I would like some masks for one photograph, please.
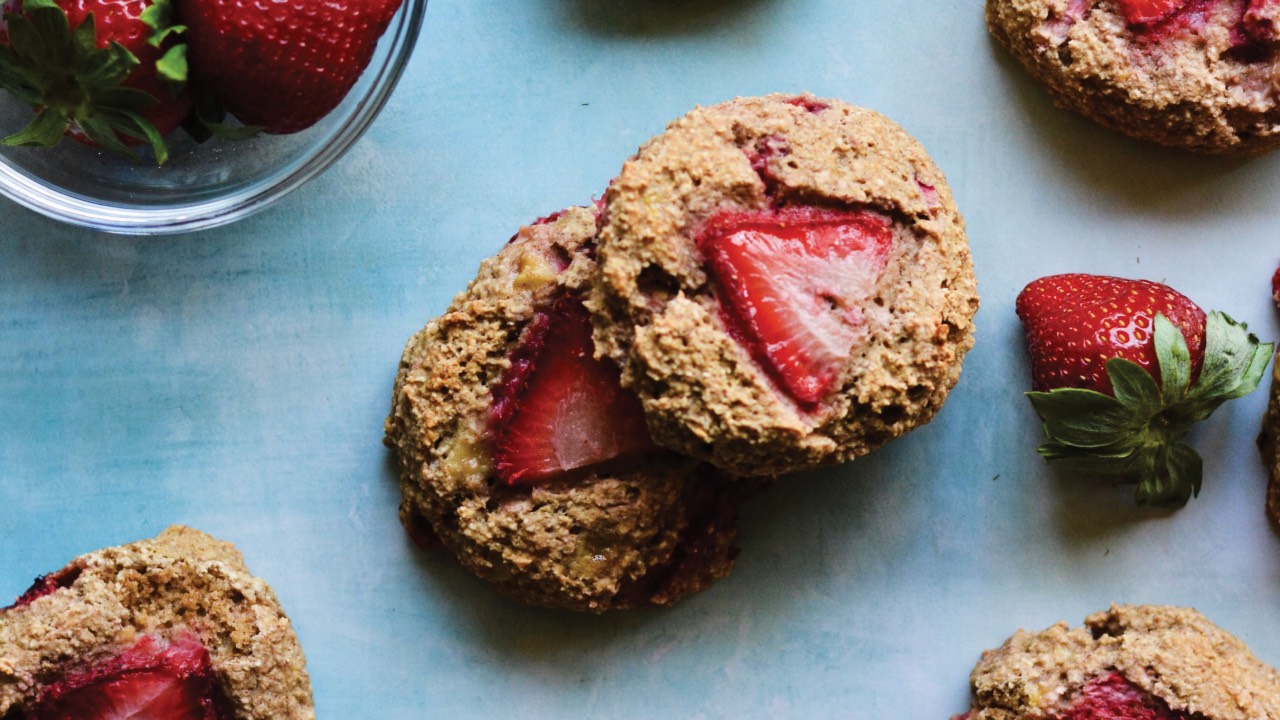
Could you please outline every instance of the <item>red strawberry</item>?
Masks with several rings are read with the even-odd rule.
[[[244,124],[262,126],[269,133],[290,133],[308,128],[336,107],[362,74],[401,0],[297,0],[293,2],[251,2],[247,0],[177,0],[181,16],[188,27],[187,36],[194,75],[222,106]]]
[[[1043,421],[1047,442],[1038,449],[1044,457],[1093,472],[1116,475],[1137,484],[1138,503],[1181,505],[1200,490],[1202,471],[1201,457],[1180,441],[1193,424],[1208,417],[1222,402],[1251,392],[1259,383],[1270,357],[1271,344],[1262,344],[1240,324],[1219,311],[1206,315],[1186,297],[1159,283],[1071,273],[1042,278],[1029,284],[1017,297],[1016,312],[1024,324],[1031,361],[1034,391],[1027,395]]]
[[[1192,380],[1198,374],[1204,355],[1205,313],[1188,298],[1166,286],[1144,280],[1132,280],[1084,274],[1068,274],[1041,278],[1030,283],[1017,298],[1016,311],[1024,323],[1031,355],[1033,390],[1045,391],[1060,387],[1086,388],[1105,393],[1111,393],[1111,382],[1104,366],[1111,357],[1121,357],[1136,363],[1147,371],[1156,366],[1156,353],[1152,342],[1155,314],[1160,313],[1177,325],[1186,339],[1191,358]]]
[[[540,313],[526,331],[520,348],[514,353],[511,368],[495,388],[491,424],[495,449],[495,468],[499,477],[511,484],[543,480],[568,471],[595,465],[616,458],[639,454],[653,449],[638,399],[620,386],[618,369],[606,361],[594,358],[589,317],[580,299],[564,296],[546,312]]]
[[[208,652],[193,636],[183,634],[164,647],[152,637],[145,637],[120,655],[59,680],[42,691],[32,711],[33,720],[230,720],[230,714],[218,688]]]
[[[1069,707],[1057,717],[1061,720],[1187,720],[1190,716],[1185,713],[1173,711],[1165,701],[1143,690],[1119,673],[1112,672],[1106,675],[1094,678],[1084,685],[1070,701]]]
[[[811,407],[825,399],[839,383],[851,350],[865,338],[863,307],[874,295],[877,282],[886,265],[892,241],[889,219],[873,213],[795,208],[759,213],[723,213],[712,218],[696,239],[718,284],[724,301],[723,315],[726,325],[799,404]]]
[[[4,5],[7,28],[0,35],[0,85],[20,100],[37,108],[37,116],[25,129],[3,140],[6,145],[52,146],[64,135],[113,151],[132,156],[131,147],[147,142],[160,165],[168,156],[162,136],[179,126],[191,110],[191,98],[186,89],[185,46],[175,38],[180,29],[171,22],[170,0],[10,0]]]
[[[1132,25],[1151,24],[1170,17],[1187,4],[1190,0],[1117,0],[1128,23]]]

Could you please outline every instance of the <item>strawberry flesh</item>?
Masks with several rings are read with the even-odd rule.
[[[202,644],[193,635],[183,634],[166,645],[147,635],[121,654],[81,671],[68,675],[42,690],[31,712],[32,720],[232,720],[228,704],[218,687],[209,654]]]
[[[1169,18],[1187,5],[1189,0],[1118,0],[1122,12],[1127,22],[1131,25],[1149,25]]]
[[[1186,720],[1191,717],[1186,713],[1173,711],[1165,701],[1143,690],[1118,673],[1112,673],[1093,679],[1086,683],[1065,711],[1055,716],[1055,720]]]
[[[716,282],[722,303],[722,318],[729,331],[789,395],[803,407],[816,406],[838,386],[852,350],[866,338],[864,307],[875,295],[877,282],[885,269],[892,244],[891,222],[885,217],[868,211],[844,211],[809,208],[786,208],[761,212],[724,212],[712,217],[695,239]]]
[[[1064,387],[1084,388],[1111,395],[1111,382],[1105,367],[1107,359],[1118,357],[1135,362],[1159,380],[1153,336],[1155,314],[1161,313],[1183,332],[1192,362],[1192,383],[1197,377],[1204,358],[1206,314],[1189,299],[1164,285],[1148,281],[1082,274],[1066,274],[1041,278],[1030,283],[1017,297],[1016,311],[1024,325],[1031,362],[1033,389],[1043,391]]]
[[[579,297],[565,296],[535,316],[510,360],[510,368],[494,388],[490,422],[495,451],[495,472],[508,484],[533,483],[618,458],[654,450],[638,398],[621,387],[617,368],[605,360],[595,358],[589,316]]]

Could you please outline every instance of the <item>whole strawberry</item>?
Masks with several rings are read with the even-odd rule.
[[[151,146],[157,163],[163,164],[168,155],[162,136],[182,123],[192,107],[186,87],[185,47],[177,38],[182,29],[171,22],[170,0],[11,0],[4,5],[4,26],[0,30],[0,86],[36,109],[37,115],[27,127],[2,141],[9,145],[53,146],[63,135],[116,152],[133,155],[131,148],[143,142]]]
[[[1163,284],[1081,273],[1044,277],[1030,283],[1017,297],[1016,310],[1026,330],[1034,390],[1027,394],[1042,421],[1047,441],[1038,450],[1045,459],[1137,483],[1136,498],[1140,504],[1181,505],[1200,491],[1203,463],[1196,451],[1181,441],[1192,425],[1208,417],[1222,402],[1250,393],[1259,383],[1270,357],[1272,344],[1263,344],[1240,323],[1217,311],[1207,315],[1189,299]]]
[[[340,103],[368,65],[378,42],[400,4],[400,0],[292,0],[288,2],[256,2],[249,0],[178,0],[179,13],[186,24],[192,72],[198,82],[222,107],[246,125],[260,126],[270,133],[291,133],[310,127]]]

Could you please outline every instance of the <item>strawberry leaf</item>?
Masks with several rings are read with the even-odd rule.
[[[1158,313],[1154,320],[1154,346],[1161,374],[1161,391],[1164,404],[1171,404],[1185,397],[1191,378],[1191,358],[1187,343],[1181,332],[1165,315]]]
[[[9,146],[27,146],[50,147],[60,139],[68,127],[69,121],[66,115],[50,108],[46,108],[35,116],[22,130],[3,139],[0,143]]]
[[[1038,453],[1048,461],[1053,462],[1075,471],[1100,474],[1120,474],[1129,472],[1136,463],[1135,454],[1129,449],[1116,450],[1106,447],[1084,449],[1051,441],[1043,444],[1038,448]],[[1117,467],[1124,470],[1120,473],[1116,472]]]
[[[1105,366],[1115,397],[1092,390],[1068,388],[1026,393],[1041,420],[1046,441],[1038,450],[1046,460],[1087,472],[1118,477],[1125,482],[1137,483],[1135,498],[1139,504],[1181,506],[1200,491],[1204,463],[1195,450],[1181,441],[1190,428],[1227,400],[1243,396],[1257,387],[1269,362],[1274,345],[1260,343],[1257,337],[1224,313],[1214,312],[1206,317],[1204,362],[1197,380],[1189,388],[1192,370],[1186,339],[1176,325],[1162,315],[1156,314],[1153,340],[1161,385],[1144,368],[1124,358],[1111,358]]]
[[[168,49],[165,53],[156,63],[158,75],[170,85],[175,95],[181,92],[182,87],[188,79],[187,46],[183,44],[178,44]]]
[[[168,159],[167,148],[162,136],[153,123],[138,113],[132,112],[121,113],[127,118],[127,123],[122,123],[118,125],[113,125],[117,131],[139,140],[145,141],[152,149],[157,165],[163,165]]]
[[[153,30],[147,41],[151,46],[159,48],[170,35],[180,34],[186,31],[186,26],[173,23],[174,14],[172,0],[155,0],[147,6],[139,16],[140,20]]]
[[[104,149],[117,154],[133,157],[133,154],[115,133],[111,123],[102,117],[81,118],[77,124],[88,139]]]
[[[1229,399],[1248,392],[1239,392],[1240,385],[1246,382],[1245,372],[1251,365],[1258,346],[1257,338],[1246,331],[1245,325],[1236,322],[1222,312],[1210,313],[1206,326],[1206,355],[1200,379],[1187,395],[1189,399],[1205,400],[1214,398]]]
[[[1148,372],[1134,362],[1120,358],[1111,358],[1105,365],[1113,387],[1113,391],[1118,402],[1137,416],[1149,416],[1158,412],[1163,405],[1161,391],[1154,379]]]
[[[55,0],[23,0],[21,7],[22,12],[31,12],[42,9],[51,9],[62,10],[57,4]]]
[[[1182,506],[1193,496],[1198,496],[1201,487],[1203,472],[1203,462],[1198,453],[1188,445],[1178,442],[1166,447],[1135,490],[1135,501],[1140,505],[1165,506]]]

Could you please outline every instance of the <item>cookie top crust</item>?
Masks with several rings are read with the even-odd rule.
[[[593,612],[673,602],[729,573],[733,561],[734,517],[741,488],[704,465],[659,448],[533,482],[508,483],[497,475],[493,429],[495,390],[512,369],[514,355],[541,315],[565,298],[581,298],[594,272],[595,208],[576,207],[521,229],[502,250],[482,263],[476,278],[442,314],[409,340],[402,357],[385,430],[388,445],[396,449],[401,465],[401,518],[411,533],[430,531],[472,571],[506,595],[528,604]]]
[[[188,527],[172,526],[155,538],[81,555],[23,596],[15,605],[0,610],[0,718],[32,704],[42,687],[65,673],[110,657],[146,635],[169,640],[183,634],[193,634],[209,653],[218,684],[236,720],[312,720],[315,716],[304,656],[291,625],[270,588],[247,570],[236,547]]]
[[[1116,606],[1086,618],[1084,626],[1071,629],[1064,622],[1037,633],[1017,632],[1002,647],[984,652],[971,677],[976,701],[966,720],[1012,720],[1019,718],[1092,717],[1096,715],[1075,714],[1089,683],[1109,682],[1112,687],[1127,687],[1154,700],[1146,700],[1147,713],[1140,717],[1210,720],[1253,720],[1280,718],[1280,672],[1256,659],[1243,643],[1192,609],[1163,606]]]
[[[972,323],[978,300],[964,224],[941,172],[914,139],[883,115],[835,100],[779,93],[695,109],[642,146],[607,189],[600,228],[598,276],[588,303],[594,315],[597,346],[622,367],[623,383],[641,398],[656,441],[744,476],[782,473],[845,461],[860,456],[932,418],[958,378],[962,358],[973,342]],[[806,222],[815,227],[854,226],[857,234],[883,233],[884,256],[862,249],[879,265],[851,283],[841,309],[856,314],[861,325],[846,334],[855,346],[832,371],[831,390],[797,400],[737,334],[725,312],[726,290],[698,243],[724,222],[749,225],[754,217],[778,229]]]
[[[1277,106],[1277,28],[1273,16],[1280,11],[1265,0],[1194,0],[1154,4],[1170,8],[1166,15],[1152,19],[1126,7],[1122,0],[986,0],[986,19],[991,33],[1047,90],[1056,104],[1133,137],[1201,153],[1255,154],[1280,145],[1280,110]]]

